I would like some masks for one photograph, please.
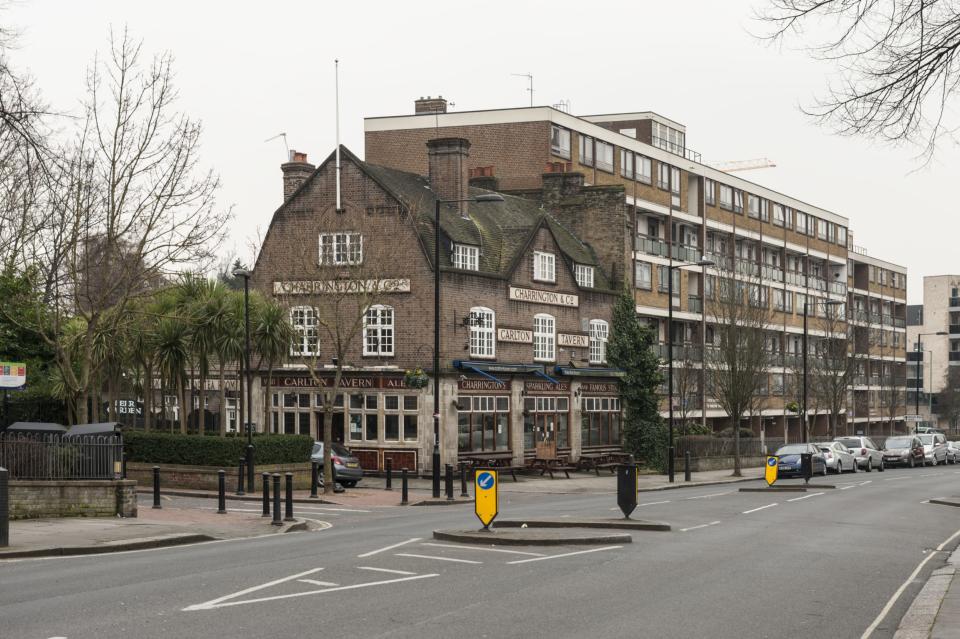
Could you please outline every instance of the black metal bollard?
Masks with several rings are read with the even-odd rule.
[[[270,474],[265,471],[262,475],[262,517],[270,517]]]
[[[272,525],[277,526],[282,526],[281,516],[280,483],[281,478],[279,474],[273,474],[272,478],[273,480],[273,516]]]
[[[311,491],[309,497],[313,499],[318,498],[318,462],[311,462]]]
[[[9,545],[9,472],[7,469],[0,467],[0,547],[5,547]]]
[[[401,471],[401,483],[402,495],[401,504],[404,505],[408,503],[408,470],[404,467]]]
[[[690,466],[691,458],[691,454],[689,450],[684,452],[684,481],[688,482],[691,481],[691,470]]]
[[[392,458],[385,458],[385,471],[386,475],[385,484],[385,490],[392,491],[392,473],[393,465]]]
[[[284,521],[289,521],[287,522],[295,521],[293,514],[293,473],[285,473],[285,514]]]
[[[225,481],[225,471],[222,469],[218,471],[218,514],[226,514]]]
[[[239,496],[245,495],[244,486],[244,479],[245,459],[241,457],[239,461],[238,471],[237,486],[235,494]]]
[[[445,464],[445,492],[447,501],[454,501],[453,475],[453,468],[451,464]]]
[[[121,478],[125,480],[127,479],[127,457],[125,451],[121,451]]]
[[[161,509],[160,494],[160,470],[159,466],[153,466],[153,509]]]
[[[466,462],[459,462],[460,470],[461,492],[460,496],[465,498],[470,496],[467,491],[466,468]]]

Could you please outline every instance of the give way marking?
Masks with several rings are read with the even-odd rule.
[[[185,612],[206,610],[292,598],[321,594],[325,593],[359,589],[435,577],[440,576],[436,573],[420,574],[390,579],[344,586],[326,586],[327,582],[303,579],[324,569],[322,567],[309,570],[226,595],[206,602],[185,607],[181,610]],[[238,598],[281,584],[295,580],[325,586],[318,589],[272,596],[238,600]]]

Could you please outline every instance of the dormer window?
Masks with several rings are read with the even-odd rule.
[[[581,287],[586,288],[593,288],[594,284],[594,268],[591,266],[579,264],[575,264],[574,271],[577,284]]]
[[[454,244],[453,265],[457,269],[475,271],[479,270],[479,247],[473,245],[459,244]]]
[[[536,251],[534,253],[534,260],[533,279],[536,281],[551,282],[556,282],[555,254],[551,253]]]

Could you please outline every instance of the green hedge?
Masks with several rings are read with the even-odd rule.
[[[191,435],[130,431],[125,431],[123,435],[127,461],[160,464],[178,464],[182,465],[232,467],[245,455],[246,438],[231,436],[225,437],[201,435]],[[255,462],[261,464],[305,463],[309,461],[314,441],[312,437],[303,435],[278,435],[258,436],[254,438]]]

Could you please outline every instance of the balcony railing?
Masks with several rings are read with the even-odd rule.
[[[724,271],[729,271],[731,267],[731,259],[729,256],[713,252],[705,252],[704,256],[709,260],[713,261],[717,268]]]
[[[805,283],[805,276],[802,272],[794,271],[787,271],[785,274],[785,283],[798,286],[803,286]]]
[[[850,320],[866,323],[870,321],[870,315],[868,312],[861,310],[850,310],[847,315]]]
[[[893,323],[894,327],[899,328],[905,328],[906,324],[905,319],[901,318],[894,318]],[[958,325],[958,328],[960,328],[960,325]],[[960,330],[957,331],[960,332]]]
[[[766,265],[762,265],[762,278],[779,282],[784,282],[784,271],[777,267]]]
[[[845,282],[833,282],[829,284],[829,291],[834,294],[845,295],[847,291],[847,286]]]
[[[736,263],[738,273],[744,275],[756,277],[759,277],[760,273],[760,266],[757,262],[750,260],[741,258],[737,258]]]
[[[697,262],[701,259],[701,254],[698,249],[699,248],[681,244],[677,244],[675,247],[674,259],[690,262]]]
[[[814,277],[810,277],[808,280],[808,287],[817,290],[826,292],[828,289],[827,283],[825,279]]]
[[[702,350],[700,346],[674,344],[672,349],[674,362],[691,361],[702,361]],[[667,344],[663,343],[659,343],[650,346],[654,353],[663,360],[665,361],[669,358]]]
[[[635,242],[635,250],[650,255],[664,257],[668,257],[668,248],[666,242],[657,238],[651,238],[646,236],[638,235]]]
[[[656,136],[652,136],[652,145],[684,158],[691,161],[701,163],[701,154],[686,147]]]

